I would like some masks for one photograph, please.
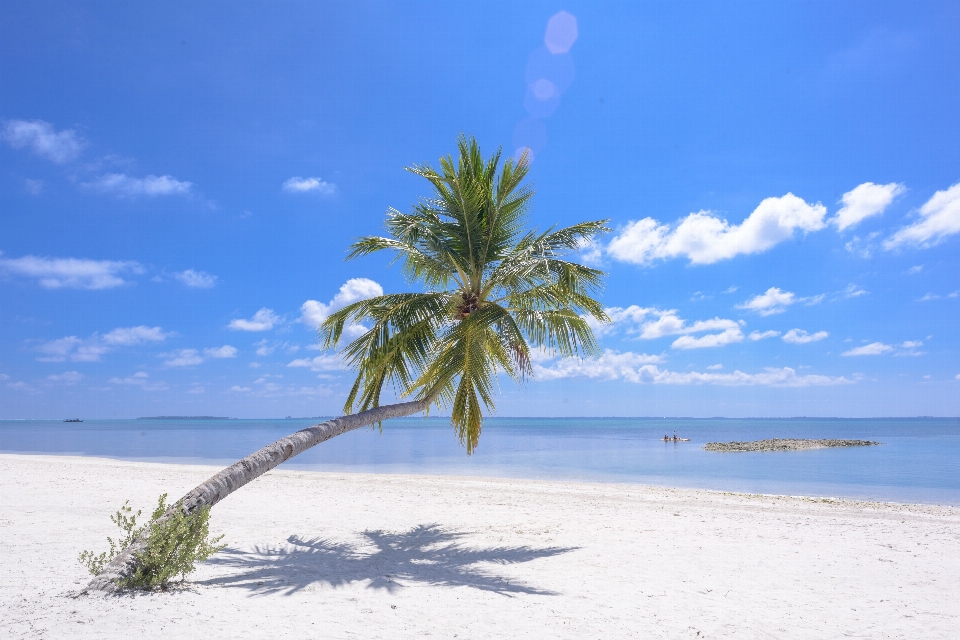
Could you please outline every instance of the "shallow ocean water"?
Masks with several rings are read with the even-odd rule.
[[[384,423],[382,432],[368,428],[339,436],[285,463],[284,469],[487,476],[635,483],[744,492],[960,505],[960,418],[818,419],[490,418],[485,424],[477,452],[468,457],[447,420],[435,417],[400,419]],[[80,424],[57,421],[0,421],[0,452],[85,455],[130,460],[227,465],[282,436],[315,423],[318,419],[244,420],[88,420]],[[884,443],[879,446],[789,452],[721,453],[703,451],[702,445],[710,441],[755,440],[775,437],[868,439]],[[675,432],[691,442],[665,443],[657,439]]]

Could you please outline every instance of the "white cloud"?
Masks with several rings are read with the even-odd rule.
[[[909,245],[925,248],[938,244],[950,235],[960,233],[960,182],[945,190],[936,192],[919,210],[920,219],[916,222],[901,229],[883,243],[884,248],[889,250]]]
[[[84,376],[76,371],[68,371],[61,374],[48,375],[47,380],[54,382],[60,382],[68,384],[73,384],[80,381]]]
[[[228,328],[235,330],[249,331],[254,332],[270,330],[281,321],[280,317],[274,313],[273,309],[261,308],[253,316],[250,320],[240,319],[233,320],[228,324]]]
[[[639,337],[643,339],[654,339],[669,335],[688,334],[710,331],[722,331],[739,330],[739,324],[733,320],[717,318],[698,321],[690,325],[678,316],[676,310],[659,311],[659,318],[647,322],[642,325]]]
[[[533,365],[535,376],[542,380],[550,380],[577,377],[612,379],[622,378],[634,382],[640,382],[640,371],[644,366],[662,363],[662,357],[656,355],[638,354],[631,352],[619,352],[607,349],[601,357],[588,359],[570,358],[562,358],[549,367],[537,363]]]
[[[957,374],[955,377],[956,380],[960,381],[960,374]]]
[[[297,367],[309,368],[313,371],[337,371],[346,370],[346,366],[343,362],[339,355],[319,355],[313,358],[308,358],[296,359],[290,362],[287,366],[296,368]]]
[[[773,330],[769,330],[764,332],[754,331],[750,333],[748,337],[752,341],[758,341],[770,338],[778,337],[781,332]]]
[[[635,383],[683,385],[706,384],[733,386],[758,385],[780,387],[798,387],[849,384],[856,382],[859,378],[834,377],[818,375],[798,375],[793,368],[766,368],[763,373],[749,374],[737,371],[731,373],[677,372],[662,370],[654,363],[646,363],[647,359],[659,357],[636,354],[631,352],[619,353],[607,350],[599,359],[561,359],[550,366],[534,364],[535,376],[541,380],[551,380],[578,377],[612,380],[621,379]]]
[[[660,315],[661,313],[657,308],[645,308],[634,305],[625,308],[619,307],[611,307],[603,309],[610,319],[609,323],[602,323],[587,314],[583,318],[597,336],[601,336],[606,335],[615,331],[617,326],[625,323],[640,324],[649,315]]]
[[[233,385],[235,386],[230,387],[228,391],[233,392],[248,392],[252,390],[248,387],[242,387],[237,385]]]
[[[783,336],[782,341],[793,344],[806,344],[827,338],[829,334],[825,331],[819,331],[809,335],[807,331],[795,328],[790,330]]]
[[[164,333],[161,327],[149,327],[143,325],[139,326],[126,328],[117,328],[104,335],[102,339],[104,343],[111,345],[127,346],[131,346],[147,342],[160,342],[169,337],[170,333]]]
[[[182,349],[168,353],[160,354],[159,357],[170,358],[163,363],[171,367],[178,367],[193,366],[201,364],[204,359],[197,349]]]
[[[122,197],[178,195],[189,195],[193,186],[191,182],[181,181],[169,175],[158,176],[149,175],[144,178],[135,178],[122,173],[107,173],[91,183],[87,183],[83,185],[104,193],[113,193]]]
[[[742,331],[739,327],[729,329],[717,334],[710,334],[699,337],[688,335],[681,336],[672,343],[671,347],[675,349],[682,349],[686,350],[691,349],[720,347],[734,343],[742,342],[744,338]]]
[[[207,357],[221,359],[236,357],[238,351],[235,347],[228,345],[224,345],[220,347],[204,349],[204,353]]]
[[[767,316],[784,312],[787,307],[797,303],[804,302],[808,305],[814,305],[819,303],[825,298],[824,294],[807,297],[798,297],[793,293],[776,287],[772,287],[762,294],[759,294],[736,306],[737,308],[756,312],[763,316]]]
[[[103,289],[121,286],[128,283],[119,274],[129,272],[140,274],[145,272],[139,263],[131,261],[101,261],[71,258],[48,258],[29,255],[14,259],[0,258],[0,270],[28,277],[37,278],[41,286],[52,289],[63,288],[90,289]]]
[[[920,340],[914,340],[912,341],[905,341],[900,346],[902,349],[893,355],[898,356],[921,356],[927,353],[919,350],[923,346],[924,342]]]
[[[260,356],[266,356],[272,354],[275,349],[275,347],[268,345],[268,341],[264,339],[254,344],[254,346],[258,347],[256,350],[256,354]]]
[[[697,321],[691,324],[678,316],[677,309],[663,310],[632,305],[628,307],[612,307],[604,309],[612,322],[605,324],[599,323],[588,317],[584,318],[598,336],[610,334],[624,324],[635,325],[627,330],[629,334],[637,334],[640,339],[654,339],[674,335],[683,336],[673,342],[672,347],[678,349],[688,349],[710,347],[717,347],[743,340],[743,335],[739,324],[734,320],[718,318]],[[712,331],[720,332],[695,338],[691,334],[703,333]]]
[[[24,187],[26,191],[32,195],[38,195],[42,192],[44,184],[43,180],[25,179],[24,182]]]
[[[737,308],[755,311],[765,316],[783,312],[787,307],[798,301],[794,293],[782,290],[776,287],[771,287],[763,294],[759,294],[737,306]]]
[[[37,361],[50,362],[61,362],[69,359],[75,362],[90,362],[99,361],[102,355],[110,352],[114,347],[125,346],[132,346],[146,342],[161,342],[172,334],[164,333],[161,327],[138,326],[126,328],[117,328],[102,336],[95,333],[89,339],[81,339],[76,336],[69,336],[51,341],[41,345],[36,349],[43,354]]]
[[[327,304],[314,300],[307,300],[301,307],[301,316],[298,320],[312,329],[315,329],[326,320],[329,315],[349,304],[363,300],[383,295],[383,290],[381,285],[375,281],[365,278],[352,278],[342,285],[336,295]],[[345,328],[344,335],[348,338],[357,337],[367,330],[361,325],[352,325]]]
[[[184,271],[175,273],[174,276],[184,284],[189,287],[196,288],[213,288],[218,280],[217,276],[200,271],[188,269]]]
[[[843,292],[843,296],[846,298],[851,298],[858,297],[863,295],[867,295],[869,292],[853,284],[849,284]]]
[[[647,264],[658,259],[686,257],[694,264],[709,264],[741,255],[760,253],[792,237],[796,231],[809,232],[824,229],[826,209],[822,204],[811,205],[790,193],[780,198],[767,198],[739,225],[734,225],[708,211],[693,212],[673,227],[658,222],[651,217],[628,223],[608,245],[607,252],[617,260],[638,264]]]
[[[197,386],[193,387],[186,392],[189,394],[202,394],[206,392],[205,388],[202,386]]]
[[[84,145],[82,138],[73,130],[68,129],[57,132],[51,123],[40,120],[27,121],[23,120],[11,120],[6,122],[1,137],[13,147],[18,148],[28,147],[34,154],[59,164],[69,162],[77,158]]]
[[[922,272],[922,271],[924,267],[923,265],[916,265],[907,269],[906,273],[911,275],[916,274]]]
[[[892,346],[879,342],[874,342],[869,344],[851,349],[841,354],[843,356],[855,356],[878,355],[894,350]]]
[[[46,343],[38,347],[38,351],[47,355],[36,359],[46,362],[63,362],[67,357],[78,345],[82,343],[81,339],[75,336],[69,336],[58,339]]]
[[[48,342],[38,347],[38,351],[46,355],[36,358],[42,362],[62,362],[69,359],[74,362],[92,362],[99,361],[101,355],[108,353],[110,349],[95,342],[95,337],[89,341],[85,341],[75,336],[69,336]]]
[[[108,379],[109,384],[137,386],[146,391],[162,391],[168,389],[167,385],[161,381],[154,382],[150,381],[149,376],[146,372],[140,371],[128,377],[123,378],[115,377]],[[193,393],[193,391],[188,391],[188,393]]]
[[[881,214],[892,202],[896,197],[904,192],[905,188],[902,184],[892,183],[881,185],[868,182],[858,186],[842,196],[843,206],[829,222],[837,226],[839,231],[855,226],[866,218]]]
[[[0,374],[0,381],[6,381],[10,379],[10,376],[6,374]]]
[[[308,177],[306,178],[297,176],[290,178],[283,183],[282,187],[283,191],[290,193],[298,193],[315,192],[321,195],[333,195],[336,191],[336,184],[326,182],[317,177]]]
[[[722,370],[724,365],[720,364],[714,364],[716,365],[711,365],[706,367],[707,370]]]

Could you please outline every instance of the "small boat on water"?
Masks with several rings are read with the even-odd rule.
[[[679,437],[675,435],[672,437],[665,435],[661,440],[665,442],[689,442],[690,440],[689,438],[685,438]]]
[[[84,419],[77,418],[73,418],[75,419],[64,419],[63,422],[68,423],[82,423]]]

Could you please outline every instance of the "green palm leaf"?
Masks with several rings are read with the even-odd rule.
[[[351,304],[331,315],[318,330],[323,348],[338,348],[347,326],[362,325],[366,332],[342,348],[342,358],[357,374],[344,408],[347,413],[378,407],[387,386],[397,398],[412,397],[451,410],[451,422],[469,454],[478,444],[485,411],[495,411],[494,397],[501,374],[521,383],[534,375],[532,349],[541,349],[564,358],[596,355],[600,351],[586,316],[602,322],[609,321],[595,297],[602,289],[604,273],[571,260],[579,249],[607,230],[605,219],[539,232],[526,227],[533,190],[523,183],[529,168],[527,158],[501,160],[500,150],[485,160],[475,139],[462,136],[458,139],[458,155],[441,157],[438,170],[424,163],[407,169],[429,181],[433,192],[405,213],[392,208],[387,211],[386,236],[362,237],[352,245],[348,260],[390,250],[408,280],[422,284],[425,292],[384,295]]]

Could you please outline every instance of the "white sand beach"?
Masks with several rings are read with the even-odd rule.
[[[161,492],[176,498],[219,469],[213,467],[138,463],[79,457],[1,455],[0,466],[0,637],[19,638],[400,638],[432,636],[442,638],[957,638],[960,628],[960,508],[731,494],[630,485],[430,476],[324,473],[275,470],[225,500],[213,510],[212,531],[224,534],[228,549],[201,566],[184,588],[164,593],[75,597],[89,577],[76,559],[81,549],[104,550],[106,536],[116,532],[108,517],[126,500],[148,512]]]

